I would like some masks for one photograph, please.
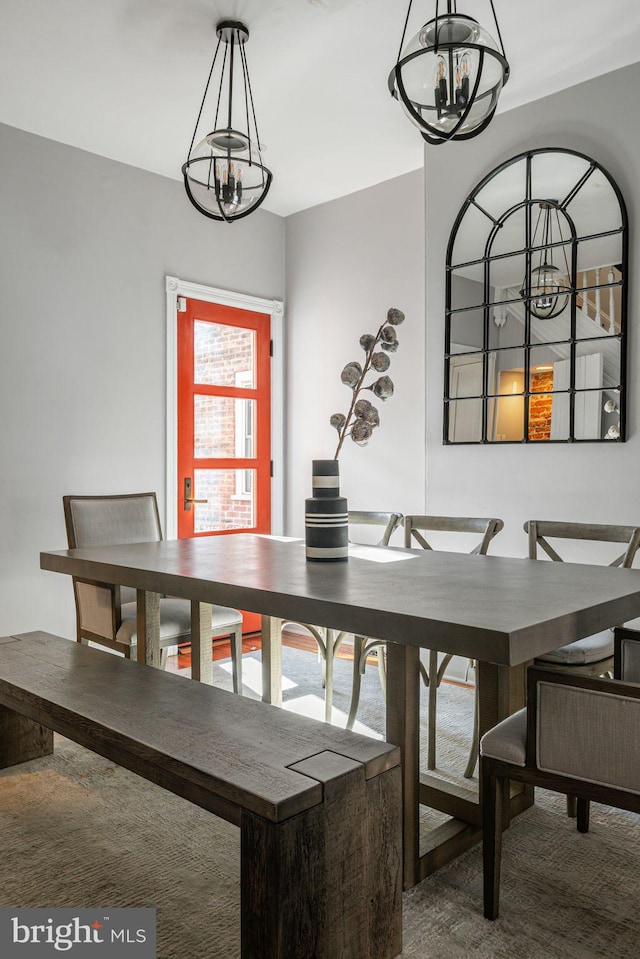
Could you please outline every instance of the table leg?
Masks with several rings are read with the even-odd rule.
[[[420,714],[420,693],[419,648],[387,643],[387,692],[386,741],[401,747],[403,791],[403,835],[404,889],[410,888],[420,880],[419,791],[420,760],[419,755]]]
[[[386,740],[402,748],[404,889],[408,889],[481,840],[481,806],[472,791],[420,773],[420,694],[419,649],[387,643],[388,683]],[[479,706],[480,735],[525,704],[526,689],[526,665],[510,667],[478,662]],[[419,813],[420,801],[451,816],[449,820],[424,835],[421,842]],[[532,803],[532,791],[526,789],[505,799],[505,820],[516,815]]]
[[[137,589],[137,660],[151,666],[160,667],[160,594]]]
[[[211,685],[213,681],[212,642],[212,605],[191,601],[191,678],[198,681]]]
[[[282,650],[281,627],[283,620],[263,615],[262,620],[262,641],[261,645],[263,702],[282,707]]]

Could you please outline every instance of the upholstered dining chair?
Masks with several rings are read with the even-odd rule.
[[[378,546],[387,546],[394,531],[402,525],[402,514],[397,512],[348,510],[349,543]],[[333,666],[336,655],[348,633],[320,626],[283,619],[280,623],[280,633],[289,626],[301,627],[310,634],[317,644],[322,664],[323,685],[325,692],[325,721],[330,723],[332,719],[333,699]],[[366,637],[354,636],[354,678],[359,675],[356,668],[358,652],[367,641]],[[381,669],[380,678],[384,690],[385,674]],[[353,721],[346,725],[351,728]],[[373,536],[367,534],[373,531]]]
[[[574,674],[543,667],[531,667],[528,671],[528,706],[504,720],[481,738],[480,750],[482,805],[484,893],[484,914],[487,919],[496,919],[499,911],[500,875],[504,800],[511,780],[577,797],[577,830],[585,834],[589,828],[589,809],[591,800],[640,813],[640,754],[638,732],[640,725],[640,684]],[[634,676],[640,679],[638,647],[629,657],[634,665]]]
[[[421,548],[428,550],[435,549],[424,534],[473,534],[473,543],[469,553],[485,556],[492,540],[504,526],[503,521],[496,518],[407,515],[403,519],[404,531],[404,546],[408,548],[415,547],[416,542]],[[438,649],[428,653],[428,669],[421,661],[420,668],[422,677],[428,690],[427,759],[427,767],[431,770],[436,768],[436,743],[437,691],[452,656],[447,653],[438,664]],[[384,643],[379,640],[370,639],[360,647],[356,646],[360,675],[364,673],[367,658],[374,649],[378,650],[379,664],[382,668]],[[474,722],[471,748],[464,775],[467,779],[473,777],[478,755],[478,711],[476,694],[474,706]],[[355,681],[355,664],[354,660],[354,683],[351,707],[347,727],[351,729],[357,713],[360,683]]]
[[[62,497],[69,548],[101,546],[161,541],[162,535],[156,496],[154,492],[104,496],[70,495]],[[127,658],[136,659],[137,648],[136,593],[134,589],[75,578],[73,582],[76,611],[77,642],[92,642],[121,653]],[[160,599],[160,643],[162,654],[161,666],[165,667],[167,647],[191,640],[191,606],[189,600],[164,597]],[[231,641],[234,691],[241,692],[242,654],[242,614],[236,609],[213,605],[212,610],[212,638],[230,634]]]
[[[624,545],[624,550],[609,565],[615,567],[630,568],[640,545],[640,527],[553,521],[528,520],[523,526],[528,538],[530,559],[540,559],[539,550],[554,562],[564,562],[558,551],[558,541],[575,541],[618,544]],[[605,629],[591,636],[574,642],[536,658],[536,664],[558,669],[568,670],[577,675],[598,676],[612,675],[614,666],[614,633],[612,629]],[[578,811],[575,797],[567,795],[567,814],[574,818]]]

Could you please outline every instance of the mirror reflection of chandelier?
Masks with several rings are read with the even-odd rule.
[[[410,1],[397,62],[389,75],[388,84],[392,96],[401,102],[409,118],[418,128],[428,143],[437,145],[451,139],[468,139],[481,133],[493,118],[502,88],[509,78],[509,69],[492,0],[490,0],[498,42],[475,19],[457,12],[457,0],[447,0],[446,9],[435,0],[435,17],[425,23],[414,37],[404,46],[412,5]]]
[[[248,215],[262,203],[271,185],[272,175],[262,162],[262,153],[264,146],[260,143],[248,71],[245,48],[249,35],[247,27],[239,21],[223,20],[216,25],[218,41],[189,150],[188,157],[182,168],[187,195],[198,211],[213,219],[230,222]],[[194,146],[203,113],[209,104],[208,95],[217,60],[220,68],[217,96],[211,99],[215,106],[212,129]],[[244,130],[240,130],[234,125],[239,117]],[[234,112],[234,93],[236,101]]]
[[[524,298],[529,297],[529,310],[538,319],[548,319],[558,316],[566,308],[572,289],[569,279],[570,273],[566,252],[566,245],[555,245],[564,241],[557,202],[550,200],[540,202],[538,215],[532,238],[531,268],[528,283],[526,276],[520,294]],[[554,265],[553,258],[563,257],[564,262],[564,270]]]

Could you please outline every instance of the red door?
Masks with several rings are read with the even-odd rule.
[[[270,369],[270,319],[268,315],[186,298],[186,311],[178,313],[178,534],[180,538],[246,532],[271,532]],[[245,612],[244,633],[260,630],[260,615]]]

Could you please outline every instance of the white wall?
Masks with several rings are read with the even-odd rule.
[[[209,220],[193,209],[180,183],[0,125],[0,635],[38,627],[74,636],[74,612],[70,579],[39,570],[39,550],[66,547],[61,497],[66,493],[156,490],[163,508],[165,473],[165,275],[268,298],[284,297],[284,220],[261,209],[244,221],[228,225]]]
[[[347,412],[352,393],[339,379],[345,363],[364,358],[358,339],[364,332],[376,332],[390,306],[402,309],[407,319],[397,330],[400,347],[391,357],[389,373],[395,384],[395,395],[384,403],[376,402],[382,420],[367,447],[358,447],[348,438],[340,454],[341,488],[351,508],[424,512],[425,476],[424,396],[425,392],[423,172],[415,172],[289,217],[286,224],[287,429],[287,486],[285,512],[287,533],[301,535],[304,529],[304,499],[311,495],[311,463],[314,458],[332,458],[338,436],[328,422],[332,413]]]
[[[526,556],[526,539],[521,526],[527,518],[640,524],[640,499],[638,492],[640,457],[638,371],[640,367],[640,291],[636,234],[639,225],[640,135],[636,121],[640,66],[637,64],[496,117],[485,133],[470,141],[425,148],[426,273],[427,499],[429,512],[497,516],[506,522],[491,551],[507,555]],[[630,228],[628,407],[628,442],[620,444],[489,446],[442,446],[442,412],[446,244],[458,210],[475,184],[501,162],[527,149],[549,146],[571,148],[593,157],[608,170],[620,186],[628,208]]]

